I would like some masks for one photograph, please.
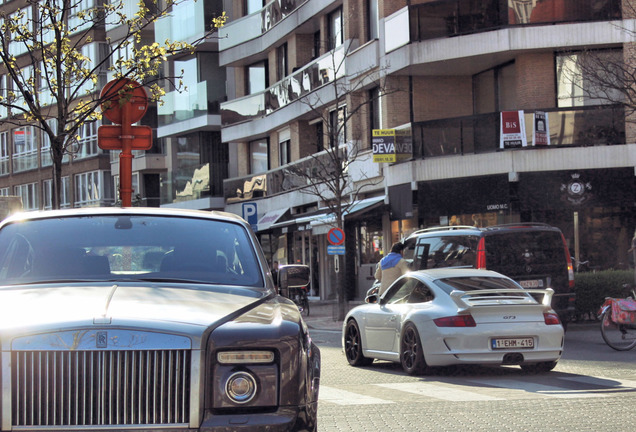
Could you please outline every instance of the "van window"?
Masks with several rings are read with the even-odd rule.
[[[418,264],[418,269],[425,269],[464,266],[474,267],[475,263],[477,247],[479,239],[477,236],[470,236],[462,235],[460,236],[428,236],[419,238],[416,246],[414,262]],[[418,254],[422,256],[422,260],[417,260]]]
[[[511,269],[522,269],[528,266],[534,267],[538,270],[538,266],[549,266],[558,265],[566,269],[566,257],[562,239],[560,233],[553,231],[535,231],[531,232],[512,232],[504,234],[490,235],[486,237],[486,260],[488,268],[506,274],[514,274]]]

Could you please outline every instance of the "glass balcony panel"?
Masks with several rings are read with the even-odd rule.
[[[287,105],[313,91],[345,75],[344,58],[344,46],[336,50],[323,56],[270,87],[263,92],[230,101],[222,104],[221,109],[222,121],[224,126],[255,119],[271,113]]]
[[[514,25],[529,25],[571,22],[612,20],[621,19],[621,0],[548,0],[539,2],[515,0],[488,0],[477,2],[470,0],[449,0],[409,6],[410,26],[411,41],[419,41],[465,34],[496,29]]]
[[[414,157],[418,158],[481,153],[500,151],[499,138],[499,112],[473,116],[414,123]],[[550,146],[594,146],[625,144],[625,131],[624,108],[617,105],[574,109],[548,110]],[[528,146],[532,146],[532,132],[533,112],[527,110],[524,114]]]
[[[205,1],[196,1],[198,2],[185,1],[173,7],[172,12],[167,16],[160,19],[155,25],[155,41],[162,43],[166,40],[177,41],[190,41],[195,38],[204,34],[208,29],[209,25],[205,20],[206,16],[205,11]]]
[[[208,115],[208,87],[207,82],[200,82],[193,85],[189,85],[187,91],[175,91],[167,93],[163,99],[164,104],[158,107],[158,118],[159,126],[163,126],[201,116]]]

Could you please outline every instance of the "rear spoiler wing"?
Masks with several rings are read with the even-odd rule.
[[[541,303],[545,306],[550,306],[555,291],[551,288],[545,289],[496,289],[465,291],[457,290],[453,290],[450,294],[451,299],[456,303],[459,308],[460,312],[468,309],[476,304],[472,301],[487,300],[507,300],[518,299],[521,294],[538,294],[543,296]]]

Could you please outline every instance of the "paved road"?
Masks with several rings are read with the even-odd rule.
[[[319,431],[521,431],[592,431],[607,430],[630,431],[634,428],[634,412],[636,405],[636,350],[628,352],[615,352],[602,342],[597,324],[581,324],[572,326],[566,335],[566,347],[563,358],[553,372],[537,375],[523,373],[518,367],[496,367],[445,368],[430,376],[412,377],[405,374],[397,364],[377,361],[370,367],[355,368],[348,365],[340,347],[340,324],[329,319],[321,320],[315,314],[311,334],[321,349],[323,362],[319,408]]]

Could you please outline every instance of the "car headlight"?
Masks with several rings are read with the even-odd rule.
[[[227,396],[234,402],[240,404],[245,404],[252,400],[256,394],[257,390],[257,385],[255,377],[249,373],[244,371],[240,371],[231,375],[227,380],[225,386]]]

